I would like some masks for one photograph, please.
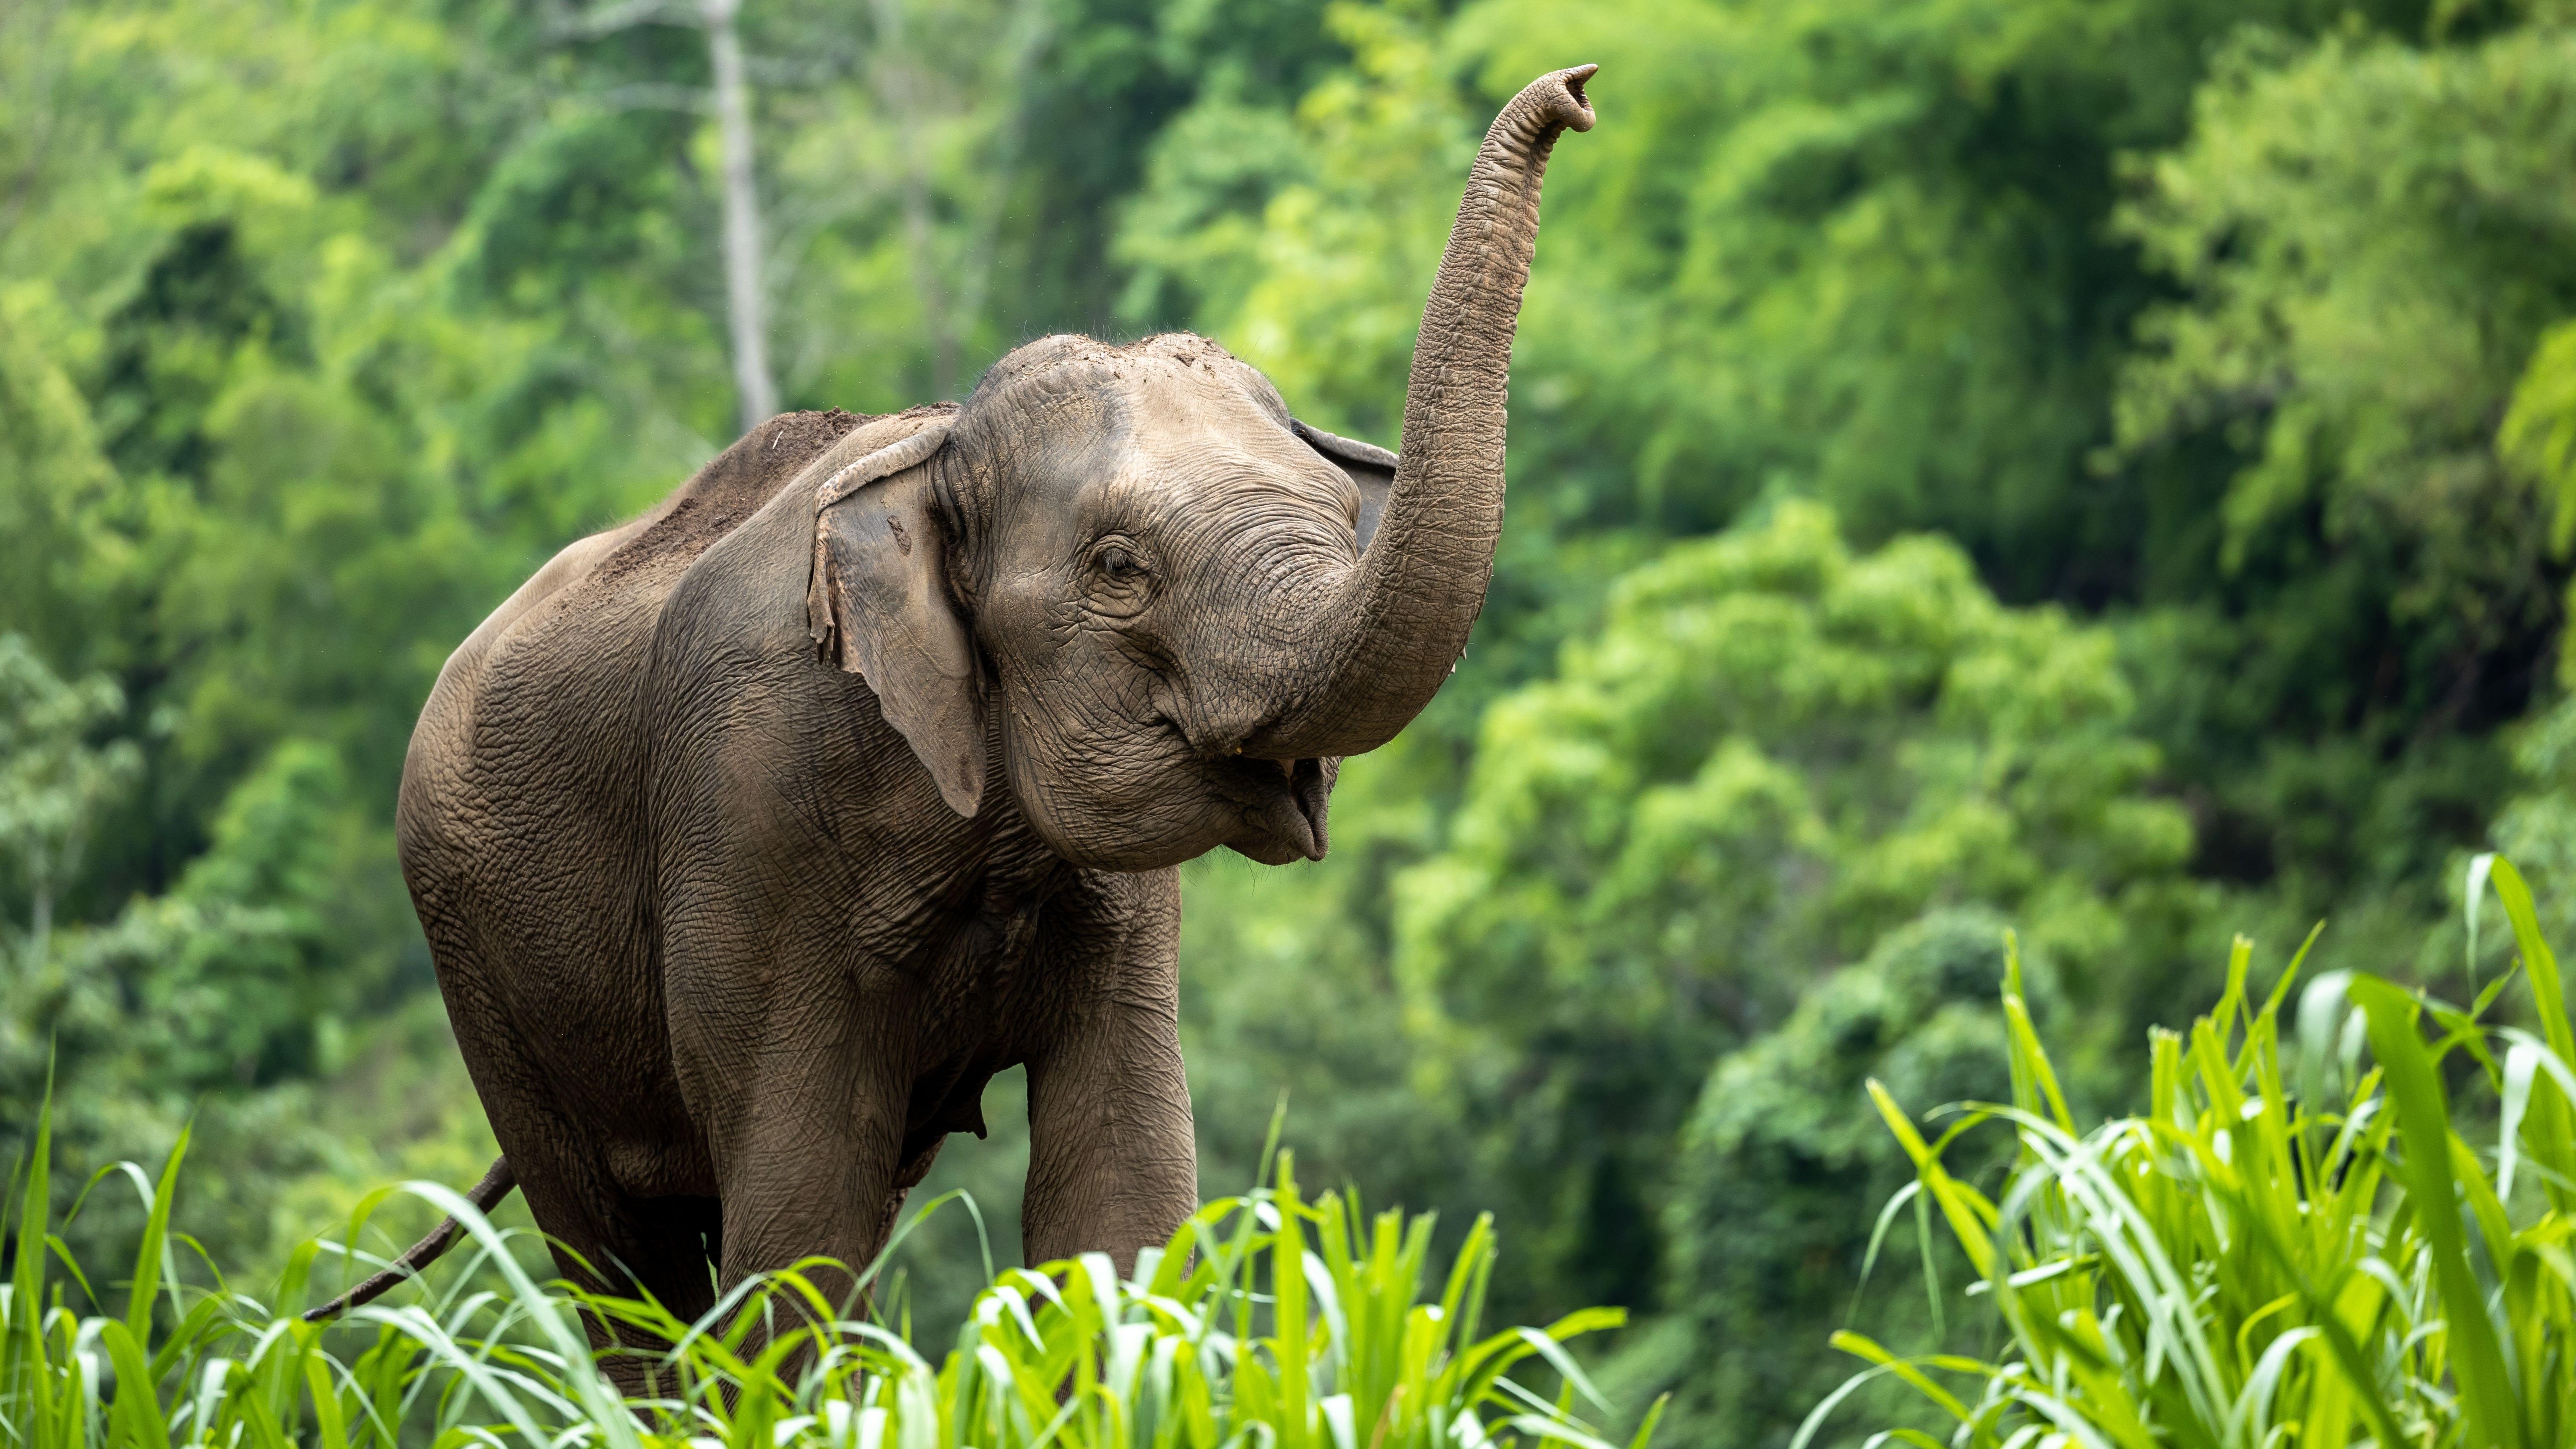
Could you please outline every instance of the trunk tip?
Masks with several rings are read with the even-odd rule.
[[[1554,72],[1534,83],[1530,89],[1541,93],[1542,107],[1548,119],[1570,130],[1584,132],[1591,129],[1595,121],[1595,115],[1586,93],[1586,84],[1599,70],[1598,64],[1586,63]]]

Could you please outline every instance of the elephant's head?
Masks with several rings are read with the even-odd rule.
[[[1135,870],[1174,864],[1222,844],[1272,864],[1325,853],[1326,803],[1340,757],[1380,746],[1422,709],[1455,665],[1483,601],[1501,520],[1508,356],[1537,233],[1541,172],[1557,134],[1591,127],[1586,65],[1540,78],[1506,106],[1484,139],[1425,310],[1408,387],[1400,458],[1299,424],[1266,378],[1207,340],[1175,333],[1122,347],[1057,336],[1024,345],[994,366],[963,406],[837,473],[822,487],[810,621],[828,656],[865,676],[955,809],[979,809],[991,710],[1012,795],[1051,847],[1085,866]]]

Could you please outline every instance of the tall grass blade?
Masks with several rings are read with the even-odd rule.
[[[2429,1241],[2429,1254],[2444,1312],[2448,1355],[2459,1382],[2470,1443],[2522,1449],[2523,1433],[2501,1344],[2486,1314],[2484,1296],[2468,1258],[2465,1227],[2459,1211],[2447,1098],[2417,1029],[2417,1005],[2395,987],[2374,977],[2356,976],[2349,991],[2368,1018],[2372,1050],[2384,1073],[2406,1149],[2398,1171],[2407,1179],[2409,1208]]]
[[[2250,945],[2235,944],[2221,1000],[2186,1033],[2150,1032],[2146,1111],[2078,1134],[2037,1068],[2045,1056],[2007,967],[2003,1038],[2014,1068],[2012,1104],[1963,1104],[1963,1125],[1930,1144],[1880,1083],[1867,1095],[1916,1172],[1880,1217],[1932,1207],[1984,1279],[1969,1290],[1980,1332],[2000,1346],[1990,1359],[1902,1353],[1854,1331],[1834,1340],[1864,1365],[1807,1418],[1792,1449],[1804,1449],[1863,1383],[1895,1380],[1955,1427],[1951,1449],[2341,1449],[2361,1438],[2410,1449],[2576,1449],[2576,1056],[2559,974],[2520,876],[2500,858],[2482,872],[2503,903],[2543,1016],[2538,1034],[2486,1019],[2514,972],[2490,981],[2466,1011],[2418,998],[2371,976],[2331,972],[2296,993],[2295,1062],[2284,1062],[2282,1016],[2315,933],[2264,995],[2249,996]],[[1968,1122],[2006,1123],[2017,1135],[2018,1163],[1995,1204],[1947,1170],[1941,1159]],[[2458,1119],[2442,1076],[2444,1060],[2485,1073],[2503,1108],[2493,1153],[2471,1147],[2488,1128]],[[1938,1442],[1909,1424],[1872,1434],[1869,1444]],[[1975,1393],[1953,1391],[1951,1374],[1967,1375]]]

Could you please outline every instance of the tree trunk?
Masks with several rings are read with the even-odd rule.
[[[707,36],[722,153],[723,239],[731,343],[742,426],[746,431],[778,412],[778,395],[768,360],[764,245],[757,195],[750,101],[736,26],[739,0],[700,0],[700,12]]]
[[[1029,106],[1037,65],[1052,34],[1045,0],[1017,0],[1009,30],[1016,38],[1004,92],[1011,99],[994,147],[988,191],[966,249],[955,310],[958,321],[953,330],[961,336],[980,321],[990,289],[1000,226],[1010,204],[1024,145]],[[951,376],[946,384],[952,396],[964,390],[964,378]]]
[[[962,349],[961,322],[952,309],[937,256],[927,164],[920,141],[918,85],[905,42],[901,0],[874,0],[880,56],[878,70],[881,99],[895,127],[902,178],[902,213],[922,308],[929,356],[929,387],[934,393],[947,394],[955,390]]]

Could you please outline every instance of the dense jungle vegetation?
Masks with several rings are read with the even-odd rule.
[[[2470,996],[2480,949],[2454,924],[2467,854],[2507,848],[2547,902],[2576,902],[2576,723],[2560,641],[2576,505],[2576,10],[2508,0],[1396,0],[748,0],[729,8],[605,0],[8,0],[0,24],[0,1150],[21,1151],[52,1073],[62,1192],[117,1157],[158,1163],[194,1117],[189,1223],[218,1262],[270,1264],[389,1180],[473,1181],[491,1155],[392,859],[390,804],[408,727],[447,649],[556,546],[645,506],[736,434],[748,398],[875,412],[962,392],[992,356],[1045,331],[1201,330],[1267,370],[1309,421],[1392,445],[1415,317],[1482,121],[1531,74],[1593,59],[1600,128],[1560,147],[1516,359],[1509,524],[1476,644],[1428,715],[1342,776],[1330,860],[1280,871],[1214,858],[1188,870],[1184,1012],[1209,1192],[1247,1186],[1280,1095],[1306,1180],[1498,1227],[1497,1311],[1521,1323],[1598,1302],[1635,1317],[1598,1357],[1604,1391],[1630,1405],[1674,1390],[1664,1443],[1781,1445],[1850,1365],[1833,1352],[1880,1206],[1917,1171],[1861,1092],[1873,1077],[1907,1105],[2010,1096],[2007,1042],[1990,1006],[2007,924],[2079,1118],[2136,1108],[2144,1033],[2211,1009],[2239,928],[2276,963],[2323,917],[2312,970],[2360,968]],[[759,244],[729,276],[717,32],[738,35]],[[939,1170],[1006,1225],[1017,1196],[1010,1079]],[[1907,1234],[1893,1235],[1867,1291],[1875,1336],[1902,1352],[1938,1338]],[[924,1300],[972,1288],[972,1242],[933,1234],[912,1271]],[[110,1204],[73,1233],[134,1238]]]

